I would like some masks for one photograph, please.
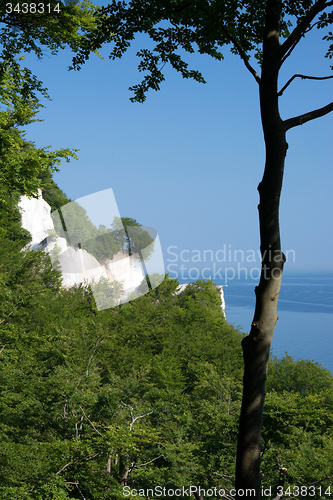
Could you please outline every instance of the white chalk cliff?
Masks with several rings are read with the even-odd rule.
[[[85,283],[97,283],[102,277],[111,282],[116,281],[122,284],[123,288],[126,292],[126,296],[119,302],[126,302],[128,295],[134,291],[141,283],[144,278],[144,274],[140,260],[135,256],[129,256],[121,252],[115,256],[112,260],[107,260],[102,266],[95,257],[83,249],[68,246],[66,239],[58,236],[50,236],[55,230],[51,214],[51,208],[48,204],[42,197],[40,190],[38,199],[21,196],[19,203],[22,220],[22,227],[26,229],[30,232],[32,238],[28,245],[31,250],[37,250],[42,249],[50,254],[51,259],[57,258],[59,263],[62,274],[62,282],[64,287],[69,288],[76,284]]]
[[[67,288],[83,283],[94,285],[102,278],[112,282],[117,281],[122,285],[124,293],[116,303],[123,303],[128,301],[130,296],[144,280],[145,276],[140,260],[136,255],[130,256],[122,252],[115,255],[112,260],[107,260],[102,264],[98,262],[96,258],[85,250],[77,247],[69,246],[65,238],[56,235],[53,220],[51,216],[51,208],[43,198],[40,189],[38,199],[21,196],[19,203],[22,220],[22,227],[29,231],[32,239],[27,246],[32,250],[44,249],[50,256],[52,261],[57,260],[61,270],[63,286]],[[222,308],[225,316],[225,300],[222,286],[216,286],[217,290],[220,296]],[[95,295],[96,302],[99,310],[114,306],[109,301],[104,299],[99,305]],[[184,284],[179,286],[176,294],[181,294],[188,285]],[[141,294],[149,291],[147,286],[145,291],[141,286]]]

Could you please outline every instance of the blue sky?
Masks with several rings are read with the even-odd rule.
[[[177,264],[181,264],[180,254],[189,259],[197,249],[203,259],[203,250],[211,250],[215,258],[219,250],[242,250],[245,258],[252,251],[257,252],[259,246],[257,186],[262,176],[264,164],[264,146],[259,113],[258,86],[239,58],[225,50],[225,61],[219,62],[198,54],[185,56],[191,68],[200,70],[207,81],[205,85],[183,79],[170,68],[164,67],[166,78],[159,92],[150,91],[145,104],[131,103],[128,87],[140,81],[135,53],[150,42],[140,36],[121,60],[104,62],[93,55],[80,72],[66,71],[71,62],[71,52],[65,51],[56,56],[47,55],[41,62],[31,55],[27,55],[27,65],[45,84],[52,99],[40,113],[45,122],[27,126],[27,137],[39,146],[79,148],[79,160],[64,165],[54,179],[70,198],[74,199],[111,187],[116,198],[121,216],[134,218],[142,224],[157,229],[162,246],[167,267],[178,255]],[[286,269],[333,269],[332,203],[332,132],[333,118],[332,114],[290,130],[287,139],[289,144],[281,202],[281,233],[283,250],[293,251]],[[320,33],[316,31],[299,44],[281,72],[280,87],[295,73],[319,76],[330,75],[330,61],[324,58],[326,43],[321,41]],[[281,99],[281,115],[286,118],[323,106],[332,100],[332,80],[315,82],[296,79]],[[242,257],[240,251],[236,261],[230,264],[235,267]],[[259,267],[259,256],[256,261],[246,265]],[[184,267],[202,266],[190,261]],[[107,56],[107,49],[101,52]]]

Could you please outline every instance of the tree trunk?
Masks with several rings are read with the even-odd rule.
[[[196,500],[204,500],[204,497],[200,495],[198,494],[200,493],[194,492],[193,493],[193,494]]]
[[[130,469],[126,466],[126,458],[122,455],[120,453],[119,458],[119,479],[118,481],[121,486],[126,486],[127,484],[127,480]]]
[[[268,0],[267,5],[263,55],[262,75],[260,85],[260,99],[261,115],[266,151],[265,168],[263,178],[258,187],[260,202],[258,207],[260,228],[260,248],[262,257],[261,280],[255,290],[256,302],[254,316],[249,334],[242,342],[244,363],[243,395],[239,429],[236,468],[236,481],[237,499],[248,497],[260,499],[260,443],[268,361],[274,331],[277,319],[277,305],[285,257],[281,250],[279,223],[279,205],[282,186],[284,165],[287,148],[285,125],[279,114],[277,82],[280,63],[279,52],[279,23],[281,3],[277,0]]]

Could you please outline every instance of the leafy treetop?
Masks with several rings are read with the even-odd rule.
[[[111,42],[113,46],[109,59],[121,58],[130,45],[136,33],[146,33],[154,43],[154,50],[142,49],[136,53],[140,58],[139,71],[148,73],[140,83],[129,88],[135,93],[131,101],[143,102],[149,89],[159,90],[159,85],[165,79],[162,70],[167,62],[185,78],[192,78],[199,82],[206,82],[199,71],[189,69],[182,57],[183,52],[193,53],[197,49],[199,53],[206,54],[218,60],[223,59],[223,46],[230,46],[231,52],[238,54],[256,81],[260,84],[260,76],[250,60],[254,57],[261,63],[263,55],[262,44],[264,38],[266,7],[267,2],[262,0],[250,1],[231,0],[227,2],[200,0],[189,2],[182,0],[159,0],[152,2],[144,2],[134,0],[130,2],[114,2],[97,10],[95,19],[96,28],[81,39],[80,46],[73,60],[75,69],[79,69],[89,57],[91,52],[99,49],[104,43]],[[305,34],[314,28],[325,28],[333,22],[333,12],[326,11],[333,3],[327,0],[318,0],[314,2],[310,0],[296,1],[292,0],[281,2],[280,0],[272,2],[272,8],[280,11],[280,22],[277,28],[285,42],[277,45],[276,56],[281,66]],[[333,58],[333,44],[329,44],[325,57]],[[332,32],[328,32],[322,37],[328,41],[333,40]]]

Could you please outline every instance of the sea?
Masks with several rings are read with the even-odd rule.
[[[333,374],[333,271],[315,271],[311,272],[297,271],[284,271],[278,306],[278,319],[274,334],[272,345],[272,354],[280,359],[286,353],[294,359],[308,359],[321,365]],[[228,280],[227,286],[223,280],[214,280],[215,285],[222,285],[226,304],[225,310],[227,321],[244,332],[248,334],[253,317],[255,302],[254,288],[258,284],[258,280],[251,279],[250,275],[246,278]],[[184,274],[179,283],[186,283],[193,281]]]

